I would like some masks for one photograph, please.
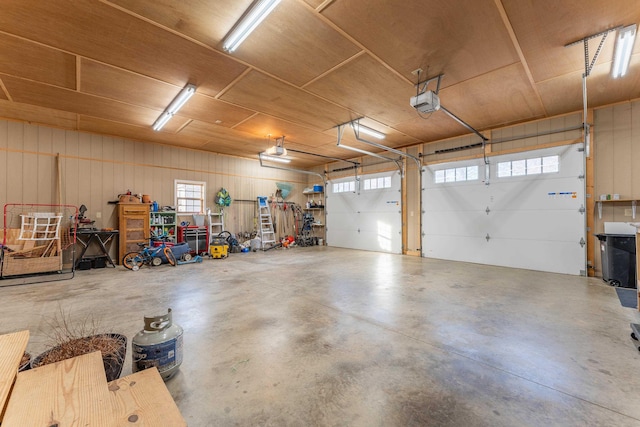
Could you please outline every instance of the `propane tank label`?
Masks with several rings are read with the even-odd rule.
[[[181,334],[174,339],[161,343],[150,345],[139,345],[132,342],[133,360],[134,358],[133,368],[134,372],[139,371],[156,366],[161,373],[181,364],[183,356],[183,335]]]

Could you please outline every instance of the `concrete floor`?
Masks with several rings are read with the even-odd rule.
[[[171,306],[175,321],[185,329],[184,362],[178,374],[166,383],[189,426],[640,426],[640,356],[629,336],[629,322],[640,322],[639,312],[621,306],[613,288],[596,279],[322,247],[313,247],[233,255],[226,259],[174,267],[164,266],[132,272],[119,267],[77,272],[74,280],[0,288],[0,334],[28,328],[32,334],[28,350],[35,355],[45,349],[48,323],[62,308],[78,320],[91,313],[101,318],[103,329],[133,337],[143,326],[143,315],[163,314]],[[123,375],[131,372],[130,348]]]

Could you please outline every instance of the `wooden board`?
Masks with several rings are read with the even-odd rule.
[[[183,426],[187,425],[156,368],[154,367],[119,379],[109,383],[109,388],[112,410],[111,417],[116,425],[157,426]]]
[[[26,348],[29,338],[29,331],[25,330],[0,336],[0,423],[3,418],[3,411],[6,405],[8,396],[17,374],[21,359]]]
[[[100,351],[88,354],[19,373],[2,423],[2,427],[21,427],[25,426],[46,427],[54,425],[63,426],[113,426],[110,416],[111,410],[109,393]]]

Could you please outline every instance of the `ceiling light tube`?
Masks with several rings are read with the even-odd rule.
[[[171,118],[173,116],[169,113],[165,111],[154,123],[152,127],[154,131],[159,131]]]
[[[236,26],[223,42],[223,49],[230,53],[236,50],[240,45],[248,36],[265,18],[277,5],[281,0],[259,0],[244,17],[238,22]]]
[[[159,131],[181,108],[194,94],[196,89],[196,86],[192,84],[187,84],[180,92],[163,112],[156,120],[152,126],[153,131]]]
[[[343,148],[356,152],[363,154],[368,155],[379,158],[385,160],[395,162],[396,160],[386,156],[375,153],[365,150],[350,146],[341,143],[336,146]]]
[[[196,86],[192,84],[187,84],[169,106],[166,111],[173,115],[178,112],[183,105],[193,96],[195,92]]]
[[[355,122],[351,123],[352,128],[357,132],[361,132],[370,136],[374,137],[378,139],[384,139],[386,135],[381,132],[375,130],[360,124],[359,122]]]
[[[290,163],[292,159],[286,158],[273,156],[262,153],[258,154],[262,160],[264,160],[282,163]]]
[[[633,24],[618,30],[618,33],[615,46],[614,60],[611,71],[613,78],[623,77],[627,72],[630,61],[637,32],[637,24]]]

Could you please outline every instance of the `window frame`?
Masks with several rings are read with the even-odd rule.
[[[205,212],[206,208],[206,182],[202,181],[185,180],[179,179],[174,179],[174,194],[175,210],[178,215],[201,214]],[[180,197],[178,186],[181,185],[186,185],[201,186],[201,198],[191,197]],[[189,200],[187,201],[199,200],[201,204],[201,211],[181,211],[180,200]]]

